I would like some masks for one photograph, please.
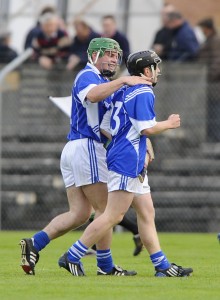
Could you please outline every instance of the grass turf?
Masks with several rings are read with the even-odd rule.
[[[196,299],[207,300],[220,300],[220,246],[217,241],[216,234],[183,234],[179,233],[171,234],[163,233],[159,234],[162,248],[170,261],[185,266],[193,267],[194,271],[193,275],[188,278],[155,278],[153,268],[145,249],[138,257],[133,257],[132,253],[134,246],[131,233],[115,233],[113,237],[112,250],[115,263],[120,265],[128,269],[135,269],[138,273],[136,277],[96,276],[96,260],[94,256],[90,256],[83,258],[84,267],[87,275],[86,277],[74,277],[64,269],[59,269],[57,262],[60,255],[80,236],[80,232],[72,232],[54,241],[48,245],[47,249],[42,251],[41,256],[36,268],[36,276],[25,276],[20,266],[20,250],[18,243],[21,238],[32,236],[33,232],[0,232],[0,233],[0,297],[2,300],[9,299],[23,300],[28,299],[34,300],[47,299],[74,299],[79,300],[83,299],[87,300],[100,299],[110,300],[127,299],[131,300],[143,299],[192,300]]]

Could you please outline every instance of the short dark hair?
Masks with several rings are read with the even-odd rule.
[[[48,6],[50,5],[46,6],[40,11],[40,16],[41,16],[47,13],[51,13],[55,14],[56,13],[56,9],[52,6]]]
[[[212,18],[208,18],[201,20],[198,24],[198,26],[207,28],[213,30],[215,30],[214,22]]]
[[[116,21],[115,17],[114,16],[109,14],[110,15],[104,15],[102,18],[102,20],[107,19],[113,19],[111,20]]]

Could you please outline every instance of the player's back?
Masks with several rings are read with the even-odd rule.
[[[112,141],[108,148],[107,157],[108,169],[131,177],[136,177],[141,171],[143,167],[146,150],[146,137],[141,135],[138,129],[137,123],[149,118],[143,110],[145,106],[142,107],[142,102],[150,102],[149,106],[151,106],[154,96],[151,87],[144,85],[135,85],[137,86],[127,87],[118,92],[113,99],[112,104],[112,113],[110,123],[111,127]]]

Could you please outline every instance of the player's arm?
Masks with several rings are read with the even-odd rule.
[[[111,132],[110,127],[110,123],[111,111],[109,110],[107,110],[103,117],[103,119],[100,125],[100,129],[101,133],[107,137],[109,139],[107,140],[112,140]]]
[[[111,134],[103,129],[100,130],[102,134],[106,136],[108,139],[109,140],[110,140],[111,142],[112,138]]]
[[[173,114],[169,116],[167,120],[158,122],[152,127],[143,129],[141,132],[142,135],[151,135],[158,134],[170,129],[174,129],[180,127],[180,116],[177,114]]]
[[[108,97],[123,86],[127,85],[131,86],[139,84],[151,84],[149,81],[150,79],[146,77],[132,76],[124,76],[106,83],[104,83],[97,85],[90,90],[89,91],[86,96],[87,100],[88,100],[93,103],[101,101]]]
[[[155,118],[154,105],[154,96],[150,88],[144,88],[141,85],[136,91],[136,95],[131,94],[135,96],[129,98],[129,101],[125,101],[124,103],[131,122],[136,129],[139,134],[144,135],[153,135],[158,134],[170,129],[178,128],[180,125],[180,116],[177,114],[173,114],[169,116],[167,120],[157,122]]]

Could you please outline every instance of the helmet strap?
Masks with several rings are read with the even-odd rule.
[[[97,53],[96,58],[94,62],[94,66],[96,64],[100,55],[100,49]]]
[[[151,65],[152,77],[153,83],[157,82],[156,81],[156,71],[153,65]]]
[[[95,61],[93,61],[91,56],[89,55],[88,54],[88,59],[91,64],[94,65],[97,63],[100,53],[100,51],[98,51],[96,56]]]

